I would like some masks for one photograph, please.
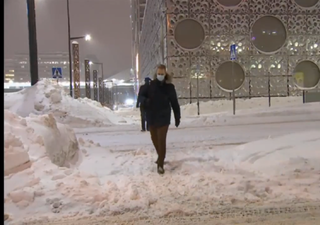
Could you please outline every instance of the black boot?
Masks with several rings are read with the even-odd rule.
[[[158,174],[164,174],[165,172],[164,168],[163,167],[158,165],[157,170]]]

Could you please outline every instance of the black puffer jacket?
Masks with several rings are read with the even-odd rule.
[[[169,125],[171,120],[171,108],[173,109],[175,118],[176,120],[180,120],[180,109],[175,88],[173,84],[165,82],[161,82],[156,79],[151,81],[150,85],[141,93],[141,97],[145,103],[145,107],[147,116],[147,120],[150,126],[154,126],[159,127]]]
[[[142,85],[141,85],[139,89],[138,97],[136,105],[137,109],[138,107],[143,108],[144,108],[144,106],[143,97],[140,95],[146,91],[147,88],[148,90],[149,83],[147,83]]]

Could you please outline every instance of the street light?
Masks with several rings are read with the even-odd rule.
[[[78,40],[81,39],[85,39],[85,41],[90,41],[91,39],[91,37],[88,33],[87,35],[75,37],[70,37],[70,41]]]
[[[72,62],[71,55],[71,43],[70,38],[71,40],[70,24],[70,15],[69,4],[69,0],[67,0],[67,15],[68,31],[68,46],[69,62],[69,72],[70,88],[70,94],[71,98],[73,96],[72,91],[72,81],[73,81],[72,77],[72,73],[71,60]]]
[[[91,36],[89,34],[85,36],[85,40],[88,41],[92,40],[91,39]]]

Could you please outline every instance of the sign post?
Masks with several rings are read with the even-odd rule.
[[[62,68],[52,68],[52,77],[53,79],[57,79],[57,84],[58,82],[60,77],[61,80],[62,76]]]
[[[102,105],[104,104],[103,91],[103,85],[104,85],[102,77],[100,77],[98,78],[99,90],[99,101]]]
[[[94,96],[94,100],[97,101],[98,101],[98,90],[97,81],[98,83],[97,72],[98,74],[97,70],[93,70],[93,84]]]
[[[235,97],[235,91],[234,76],[235,78],[234,73],[234,61],[236,60],[237,56],[236,48],[236,44],[232,44],[230,47],[230,59],[232,62],[232,91],[233,107],[233,115],[235,115],[236,106]]]
[[[199,63],[201,62],[198,62],[197,67],[197,78],[196,76],[197,82],[197,112],[199,116],[200,114],[200,109],[199,94],[199,79],[200,67]]]

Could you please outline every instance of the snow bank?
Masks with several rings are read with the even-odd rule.
[[[33,212],[29,206],[34,205],[38,200],[53,188],[51,180],[58,180],[62,176],[54,174],[51,178],[49,175],[61,170],[65,170],[69,167],[73,167],[78,163],[81,156],[77,139],[73,131],[69,126],[57,123],[52,115],[42,115],[23,118],[8,110],[4,110],[5,136],[4,156],[5,172],[5,199],[6,211],[11,212],[18,210],[28,209],[25,213]],[[12,214],[8,216],[12,219]]]
[[[77,140],[72,129],[66,125],[60,124],[56,122],[52,115],[33,116],[33,117],[22,118],[7,110],[4,111],[5,133],[5,171],[10,174],[14,169],[27,163],[30,161],[35,161],[44,156],[48,156],[53,163],[59,166],[68,166],[73,160],[79,149]]]
[[[48,115],[37,116],[27,117],[27,125],[34,130],[34,139],[39,143],[44,146],[46,151],[46,155],[51,159],[52,163],[58,166],[68,166],[78,151],[79,150],[78,143],[77,139],[73,131],[69,126],[62,124],[56,123],[54,117],[50,114]]]
[[[219,152],[215,156],[219,159],[219,163],[225,167],[244,170],[272,177],[277,176],[283,176],[297,172],[320,171],[320,156],[319,152],[320,140],[320,130],[291,134],[285,136],[266,139],[253,142],[238,146],[232,150]]]
[[[5,139],[4,150],[4,158],[5,162],[4,175],[8,175],[12,173],[18,172],[30,166],[30,161],[29,156],[26,149],[20,139],[14,135],[10,133],[5,132],[4,141]]]
[[[94,126],[106,126],[116,124],[125,124],[133,122],[122,117],[118,116],[109,109],[103,106],[99,103],[86,98],[74,99],[69,96],[65,91],[63,87],[50,79],[45,79],[40,81],[35,85],[15,93],[6,93],[4,97],[4,108],[13,112],[22,117],[26,117],[32,114],[40,115],[47,114],[52,114],[59,123],[67,124],[73,127],[85,127],[89,125]]]
[[[4,153],[5,175],[12,173],[17,172],[26,168],[30,166],[30,161],[28,153],[28,146],[24,145],[24,140],[20,138],[23,132],[27,132],[26,120],[21,118],[14,114],[6,110],[4,112],[4,126],[5,124],[4,133]]]

